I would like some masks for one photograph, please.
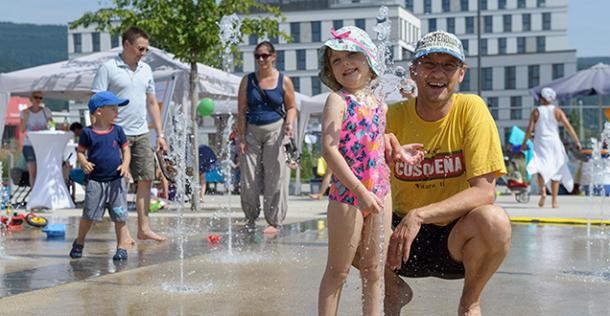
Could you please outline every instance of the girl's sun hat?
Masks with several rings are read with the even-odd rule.
[[[371,69],[377,76],[381,75],[380,65],[377,59],[377,54],[378,50],[368,34],[363,30],[354,26],[346,26],[336,30],[332,29],[330,38],[324,42],[320,50],[320,68],[321,70],[319,76],[321,81],[326,85],[330,87],[336,85],[335,81],[330,74],[325,71],[324,62],[325,55],[328,48],[338,51],[360,52],[364,54]]]

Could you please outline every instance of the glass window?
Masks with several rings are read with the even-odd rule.
[[[319,21],[313,21],[312,23],[311,21],[312,38],[312,42],[321,42],[321,22]]]
[[[536,51],[539,52],[545,52],[546,48],[546,40],[545,36],[536,36]]]
[[[515,89],[516,87],[516,66],[506,66],[508,67],[504,67],[505,76],[504,81],[505,81],[504,88],[508,90],[511,89]]]
[[[531,29],[531,14],[529,13],[524,13],[526,14],[522,14],[523,31],[530,31]]]
[[[297,70],[306,70],[306,50],[304,49],[298,49],[297,51],[296,49],[297,65]]]
[[[276,36],[272,37],[270,37],[269,40],[272,44],[276,44],[280,43],[278,41],[278,37]]]
[[[469,45],[469,40],[465,39],[463,39],[461,40],[464,51],[464,54],[467,55],[468,55]]]
[[[285,69],[285,51],[276,50],[276,66],[278,70],[284,71]]]
[[[507,39],[505,38],[498,38],[498,54],[506,54],[507,52]]]
[[[526,38],[524,37],[517,37],[517,53],[525,53],[526,49],[525,42],[526,44]]]
[[[437,30],[437,26],[436,19],[434,18],[430,18],[432,19],[428,19],[428,32],[432,32]]]
[[[471,72],[475,71],[474,68],[472,69],[467,69],[465,72],[465,74],[462,82],[459,86],[459,90],[462,91],[470,91],[471,89]]]
[[[311,79],[312,95],[316,95],[321,93],[321,83],[318,77],[316,76],[312,76]]]
[[[484,21],[484,32],[487,33],[492,33],[493,31],[493,16],[489,15],[490,16],[485,16],[483,17]]]
[[[413,12],[413,0],[405,0],[405,8],[410,11]]]
[[[101,51],[100,33],[99,32],[96,32],[92,33],[92,46],[93,52],[97,52]]]
[[[491,67],[484,67],[482,68],[481,69],[481,77],[482,75],[481,89],[486,91],[493,90],[493,72]]]
[[[119,35],[118,33],[111,36],[111,47],[114,48],[119,46]]]
[[[479,0],[479,2],[481,10],[486,10],[488,9],[488,5],[487,0]]]
[[[71,35],[73,35],[74,53],[82,53],[82,34],[78,33],[74,33]]]
[[[454,17],[450,17],[448,18],[447,19],[447,32],[454,33],[455,33],[455,19]]]
[[[432,0],[424,0],[424,13],[431,13],[432,11]]]
[[[333,28],[336,30],[341,28],[342,26],[343,28],[343,20],[333,20]]]
[[[503,16],[503,32],[511,32],[512,30],[512,15],[508,14],[504,15]]]
[[[249,34],[248,43],[250,45],[257,45],[258,41],[258,39],[257,35],[253,34],[251,34],[250,36]]]
[[[448,0],[442,0],[442,11],[445,12],[449,12],[450,10],[450,1]]]
[[[546,1],[544,0],[537,0],[537,7],[545,7],[546,5]]]
[[[532,88],[539,85],[540,83],[540,69],[539,65],[529,65],[528,68],[528,88]]]
[[[243,72],[243,52],[237,52],[237,54],[235,60],[234,68],[234,72]]]
[[[546,12],[548,13],[542,13],[542,29],[545,30],[551,30],[551,13]]]
[[[366,31],[365,20],[366,19],[356,19],[355,22],[355,26],[361,29]]]
[[[499,119],[498,112],[499,108],[499,104],[498,97],[488,97],[487,100],[487,104],[490,112],[495,121]]]
[[[460,10],[463,11],[469,11],[469,0],[460,0]]]
[[[300,77],[291,77],[291,78],[293,85],[294,89],[296,92],[300,92]]]
[[[300,43],[300,22],[291,22],[290,25],[290,34],[292,38],[294,43]]]
[[[518,120],[522,119],[522,105],[521,96],[511,96],[510,101],[510,109],[511,107],[510,115],[510,119],[514,120]]]
[[[465,30],[467,34],[471,34],[474,33],[474,17],[466,17],[465,22]]]
[[[520,8],[525,8],[526,6],[526,0],[518,0],[517,3],[517,7]]]
[[[488,54],[488,39],[482,38],[480,42],[480,46],[479,49],[481,50],[480,53],[483,56]]]
[[[552,64],[552,78],[553,80],[564,76],[564,64],[562,63],[555,63],[557,64]]]
[[[498,9],[506,9],[506,0],[498,0]]]

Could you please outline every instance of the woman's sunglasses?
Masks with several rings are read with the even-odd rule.
[[[43,97],[41,96],[33,96],[32,98],[36,100],[43,100]]]
[[[267,59],[272,56],[272,54],[268,54],[264,53],[262,54],[254,54],[255,60],[259,60],[261,57],[263,60],[267,60]]]

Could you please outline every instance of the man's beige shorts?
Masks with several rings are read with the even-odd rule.
[[[140,135],[127,137],[131,153],[130,172],[134,182],[145,180],[154,180],[155,174],[154,153],[150,143],[150,133]]]

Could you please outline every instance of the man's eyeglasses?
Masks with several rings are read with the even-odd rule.
[[[452,73],[463,66],[463,64],[461,63],[438,63],[430,61],[419,61],[418,64],[424,69],[430,71],[434,70],[439,66],[444,72],[448,73]]]
[[[261,57],[263,60],[267,60],[270,56],[271,58],[272,54],[268,54],[264,53],[262,54],[256,54],[254,55],[255,59],[255,60],[259,60]]]
[[[43,100],[43,97],[41,96],[33,96],[32,98],[36,100]]]

